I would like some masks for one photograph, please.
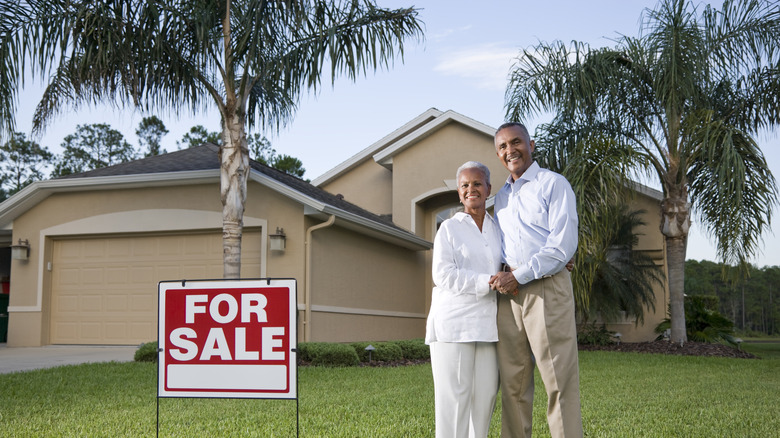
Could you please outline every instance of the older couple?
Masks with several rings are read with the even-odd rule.
[[[502,437],[531,437],[534,365],[538,367],[548,395],[547,419],[553,437],[581,437],[583,433],[580,409],[578,365],[573,295],[567,264],[577,248],[577,218],[574,194],[568,182],[560,175],[540,167],[533,160],[534,145],[525,126],[519,123],[506,123],[494,134],[497,156],[510,174],[495,198],[495,219],[486,213],[485,203],[491,191],[489,169],[480,163],[467,162],[457,170],[458,192],[464,211],[443,222],[434,240],[433,269],[434,287],[425,340],[430,345],[435,394],[436,437],[486,437],[500,380],[502,396]]]

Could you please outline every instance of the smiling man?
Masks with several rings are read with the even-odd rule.
[[[533,159],[534,144],[525,126],[519,123],[508,123],[500,126],[495,135],[495,146],[498,157],[510,174],[495,198],[494,210],[503,238],[502,244],[504,268],[490,279],[490,286],[499,291],[497,323],[499,341],[497,345],[502,395],[502,437],[531,437],[534,382],[534,358],[548,394],[547,418],[553,437],[581,437],[583,433],[580,406],[575,314],[572,284],[566,265],[577,249],[578,221],[574,194],[568,181],[561,175],[540,167]]]

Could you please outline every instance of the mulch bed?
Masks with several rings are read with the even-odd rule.
[[[619,344],[611,344],[602,346],[598,345],[586,345],[580,344],[578,347],[580,351],[609,351],[665,354],[695,356],[720,357],[755,359],[759,358],[745,351],[729,346],[721,344],[714,344],[688,341],[682,347],[678,344],[662,340],[661,341],[630,343],[623,342]]]

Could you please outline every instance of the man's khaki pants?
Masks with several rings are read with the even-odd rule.
[[[583,436],[579,391],[578,362],[573,294],[569,271],[564,270],[554,275],[520,286],[518,296],[499,295],[497,320],[499,340],[497,345],[502,396],[502,437],[530,437],[532,429],[532,415],[534,388],[534,358],[548,395],[547,417],[552,437],[578,438]]]

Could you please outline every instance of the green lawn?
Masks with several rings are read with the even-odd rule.
[[[587,437],[760,437],[777,436],[780,429],[780,363],[779,344],[772,344],[763,360],[688,357],[606,352],[580,352],[583,417]],[[7,437],[126,437],[153,436],[156,432],[156,366],[148,363],[110,363],[60,367],[46,370],[0,375],[0,436]],[[433,400],[431,370],[429,364],[395,368],[299,368],[300,437],[433,437]],[[287,400],[166,399],[159,400],[160,437],[296,437],[296,401]],[[545,396],[539,381],[534,416],[534,437],[549,436],[544,413]],[[498,407],[489,436],[498,437],[500,412]],[[755,343],[742,347],[751,351]]]
[[[780,339],[775,338],[773,339],[763,339],[752,341],[747,341],[740,345],[742,349],[751,353],[764,359],[780,359]]]

